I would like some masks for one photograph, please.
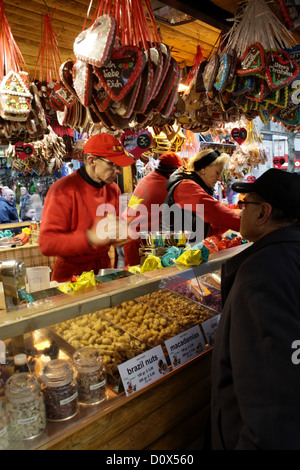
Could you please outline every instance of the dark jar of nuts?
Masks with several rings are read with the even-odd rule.
[[[46,408],[47,418],[50,421],[61,421],[69,419],[76,415],[79,410],[77,385],[74,376],[74,372],[71,364],[66,360],[58,359],[50,361],[44,366],[41,378],[43,383],[42,388],[42,392],[44,396]]]
[[[106,399],[107,389],[107,377],[105,368],[100,353],[96,348],[90,347],[86,347],[77,350],[73,356],[73,364],[76,371],[76,379],[78,388],[79,400],[80,404],[86,405],[90,405],[99,403]]]

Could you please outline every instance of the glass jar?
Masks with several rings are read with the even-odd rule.
[[[78,394],[77,387],[72,366],[67,360],[58,359],[50,361],[44,366],[42,376],[41,376],[43,383],[42,390],[45,400],[47,417],[49,421],[61,421],[69,419],[76,415],[78,411]]]
[[[9,444],[8,435],[7,419],[5,411],[4,405],[1,399],[0,400],[0,450],[4,450],[8,449]]]
[[[106,372],[100,352],[96,348],[90,347],[84,347],[76,351],[73,356],[73,363],[76,370],[76,379],[78,388],[79,402],[84,405],[90,405],[99,403],[106,399],[107,387],[107,377]]]
[[[7,400],[6,410],[7,414],[10,439],[17,440],[22,440],[34,438],[43,432],[46,427],[46,416],[45,407],[40,385],[36,376],[29,373],[19,373],[10,377],[6,383],[5,392]]]

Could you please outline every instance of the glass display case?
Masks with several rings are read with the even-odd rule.
[[[173,448],[184,448],[183,437],[185,427],[197,429],[197,436],[201,435],[197,417],[202,416],[204,424],[209,412],[210,390],[210,361],[215,333],[221,313],[220,272],[223,261],[245,248],[241,246],[213,254],[208,262],[189,268],[176,265],[170,267],[118,279],[70,294],[64,294],[54,288],[38,293],[35,301],[20,305],[14,310],[0,314],[0,340],[5,344],[6,360],[1,367],[2,385],[0,389],[3,423],[8,419],[5,415],[6,398],[4,385],[14,373],[13,356],[26,352],[29,373],[37,377],[44,393],[43,374],[51,369],[51,363],[58,360],[70,363],[74,371],[74,389],[56,406],[69,406],[78,399],[76,389],[76,368],[73,364],[75,351],[96,350],[100,353],[101,363],[105,372],[105,385],[102,398],[91,405],[80,402],[68,419],[52,420],[48,416],[46,428],[36,437],[29,439],[18,439],[2,430],[2,441],[8,449],[110,449]],[[141,428],[148,428],[159,410],[163,409],[166,419],[146,433],[148,442],[141,440]],[[92,382],[92,375],[86,377],[85,387],[90,387],[87,393],[103,385],[102,379]],[[167,442],[165,437],[171,432],[173,436],[176,428],[179,443]],[[175,416],[171,410],[172,406],[176,408]],[[109,432],[106,426],[110,421]]]

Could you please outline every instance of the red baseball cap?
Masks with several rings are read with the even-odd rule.
[[[176,153],[169,151],[164,153],[159,157],[159,162],[164,165],[172,166],[173,167],[180,168],[183,164],[181,157],[179,157]]]
[[[135,163],[135,159],[129,156],[129,154],[125,151],[120,143],[113,135],[104,133],[100,133],[92,136],[86,143],[83,150],[85,154],[89,154],[100,157],[104,157],[117,165],[123,167],[129,166]]]

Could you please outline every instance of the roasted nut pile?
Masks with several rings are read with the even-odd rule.
[[[112,308],[99,311],[106,319],[120,326],[120,327],[141,340],[146,342],[149,346],[153,347],[163,343],[167,339],[172,337],[183,331],[184,328],[176,321],[172,321],[166,318],[159,313],[152,310],[150,307],[143,303],[139,303],[133,300],[131,300]]]
[[[99,349],[108,373],[114,376],[118,376],[118,365],[144,352],[147,348],[146,344],[139,341],[120,329],[115,327],[100,317],[97,313],[93,313],[55,325],[53,330],[76,349],[86,346],[92,346]]]
[[[136,300],[171,318],[176,320],[187,328],[203,322],[214,315],[206,308],[200,304],[197,304],[187,299],[168,290],[161,290],[137,298]]]

